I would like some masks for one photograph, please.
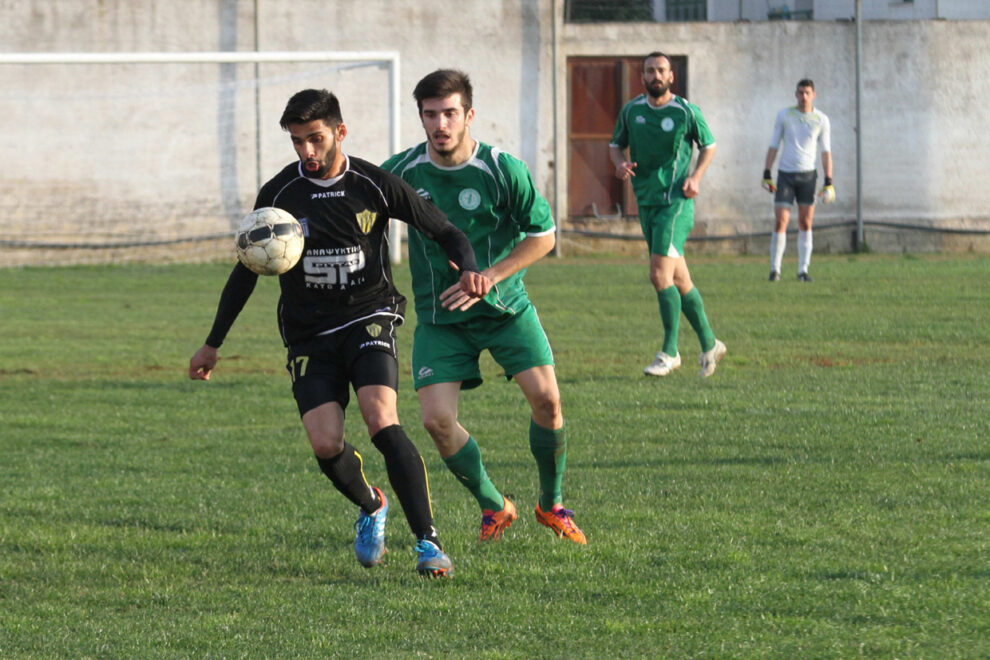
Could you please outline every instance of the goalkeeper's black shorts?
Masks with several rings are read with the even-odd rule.
[[[777,188],[774,200],[776,206],[791,206],[796,200],[799,205],[807,206],[814,205],[817,175],[817,170],[803,172],[790,172],[778,171]]]

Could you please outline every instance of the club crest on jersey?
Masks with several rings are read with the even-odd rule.
[[[358,225],[362,232],[366,234],[370,231],[376,220],[377,216],[376,212],[368,210],[364,210],[356,215],[356,220]]]
[[[370,336],[375,338],[379,337],[382,331],[382,326],[376,323],[372,323],[366,326],[366,331]]]
[[[458,197],[458,202],[463,209],[470,211],[477,209],[481,202],[481,197],[479,192],[472,188],[468,188],[461,191]]]
[[[670,132],[674,127],[674,123],[673,119],[669,117],[664,117],[661,122],[661,129],[666,132]]]

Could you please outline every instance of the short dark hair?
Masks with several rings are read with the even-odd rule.
[[[451,69],[439,69],[429,74],[419,81],[413,92],[419,112],[422,113],[423,100],[434,98],[443,98],[456,94],[460,94],[462,105],[465,111],[473,107],[473,89],[469,76],[462,71]]]
[[[810,79],[806,78],[800,80],[797,84],[797,88],[804,87],[810,87],[813,91],[815,88],[814,82]]]
[[[668,61],[668,65],[672,65],[671,58],[664,53],[659,51],[654,51],[644,56],[642,63],[641,68],[645,70],[645,64],[648,59],[662,57]]]
[[[339,102],[334,94],[324,89],[305,89],[293,95],[288,101],[280,121],[280,125],[285,131],[290,124],[305,124],[317,120],[324,120],[331,128],[343,123]]]

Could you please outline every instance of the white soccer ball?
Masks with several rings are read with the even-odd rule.
[[[242,221],[236,232],[235,244],[238,258],[243,265],[259,275],[280,275],[291,269],[299,260],[303,252],[304,242],[303,230],[299,222],[287,211],[272,207],[262,207],[247,215]]]

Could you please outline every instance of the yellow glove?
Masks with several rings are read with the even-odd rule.
[[[773,182],[771,172],[769,169],[763,171],[763,179],[761,184],[764,189],[771,193],[776,193],[776,187]]]
[[[834,202],[836,195],[831,177],[826,177],[824,186],[819,194],[824,204],[828,204]]]

